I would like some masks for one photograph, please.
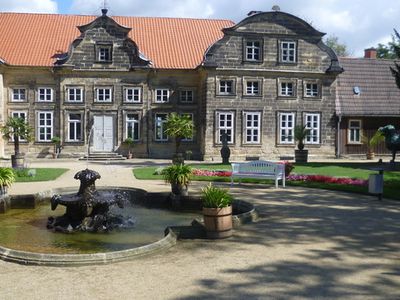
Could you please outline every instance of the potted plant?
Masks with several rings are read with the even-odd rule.
[[[131,138],[126,138],[123,142],[123,143],[127,148],[127,159],[131,159],[133,155],[132,152],[132,151],[134,144],[134,140]]]
[[[53,158],[58,158],[59,155],[61,151],[61,138],[57,136],[53,136],[55,137],[52,137],[51,141],[54,145],[54,150],[52,154]]]
[[[12,184],[15,180],[15,174],[12,168],[0,168],[0,195],[6,195],[8,191],[8,189]]]
[[[165,133],[169,136],[175,137],[175,154],[173,158],[173,164],[184,164],[184,158],[182,153],[180,153],[180,147],[182,139],[193,136],[194,132],[194,125],[192,120],[189,115],[180,115],[176,113],[171,113],[168,117],[165,126]]]
[[[380,143],[384,141],[384,137],[382,133],[378,129],[373,136],[369,138],[369,137],[363,134],[361,136],[361,142],[366,145],[367,148],[366,157],[367,160],[371,160],[374,159],[375,155],[374,149],[373,148]]]
[[[219,188],[214,186],[210,183],[208,186],[202,189],[202,197],[203,209],[204,225],[207,233],[207,237],[212,239],[225,238],[232,236],[232,204],[233,198],[227,190]]]
[[[188,196],[188,184],[190,183],[192,175],[192,169],[190,166],[182,164],[174,164],[162,170],[162,174],[164,178],[165,182],[170,183],[171,185],[171,190],[174,195],[181,196]]]
[[[12,166],[14,168],[24,168],[24,155],[20,151],[20,141],[23,140],[30,142],[32,138],[32,134],[33,130],[26,122],[24,118],[14,117],[10,117],[7,121],[5,125],[1,127],[1,131],[4,138],[8,140],[13,139],[14,145],[14,155],[11,156]]]
[[[307,163],[308,157],[308,150],[304,150],[304,140],[309,133],[310,133],[310,129],[307,129],[306,126],[301,126],[297,125],[299,126],[295,126],[294,133],[294,137],[297,142],[297,148],[299,148],[295,150],[295,159],[296,163]]]

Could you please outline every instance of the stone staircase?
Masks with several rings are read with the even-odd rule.
[[[127,159],[120,154],[113,152],[93,152],[95,153],[90,153],[88,157],[88,155],[82,156],[84,157],[79,158],[79,160],[100,161],[118,161],[125,160]]]

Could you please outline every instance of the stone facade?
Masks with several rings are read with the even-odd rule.
[[[35,129],[35,142],[22,144],[22,150],[31,155],[42,157],[52,152],[51,136],[60,136],[63,145],[62,156],[82,156],[89,149],[94,152],[124,152],[122,143],[128,136],[135,139],[134,155],[138,157],[171,157],[174,150],[174,141],[162,134],[162,120],[171,112],[190,114],[194,121],[196,130],[193,138],[183,142],[184,151],[191,150],[193,158],[220,160],[220,133],[227,132],[232,135],[230,143],[232,159],[244,159],[250,157],[274,158],[284,155],[293,155],[294,144],[293,133],[294,125],[309,125],[313,132],[307,145],[311,155],[335,155],[335,112],[336,76],[342,71],[333,52],[321,42],[322,34],[300,19],[288,14],[279,12],[269,12],[252,15],[233,27],[224,30],[224,37],[209,49],[201,66],[193,70],[156,69],[127,35],[130,29],[119,25],[105,14],[87,25],[78,27],[82,35],[72,43],[68,53],[60,53],[53,68],[0,66],[0,95],[3,99],[5,115],[23,115]],[[5,155],[11,154],[13,147],[12,142],[5,142]]]

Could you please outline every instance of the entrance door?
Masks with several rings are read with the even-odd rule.
[[[101,152],[113,152],[114,137],[113,132],[114,134],[113,127],[113,116],[101,115],[99,116],[94,116],[94,125],[93,150]]]

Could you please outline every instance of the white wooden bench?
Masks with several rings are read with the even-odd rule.
[[[271,179],[275,179],[275,187],[278,188],[278,181],[281,180],[282,182],[282,186],[285,187],[285,168],[284,164],[275,162],[259,160],[243,163],[232,163],[231,185],[233,185],[234,178],[239,178],[239,183],[241,178]]]

